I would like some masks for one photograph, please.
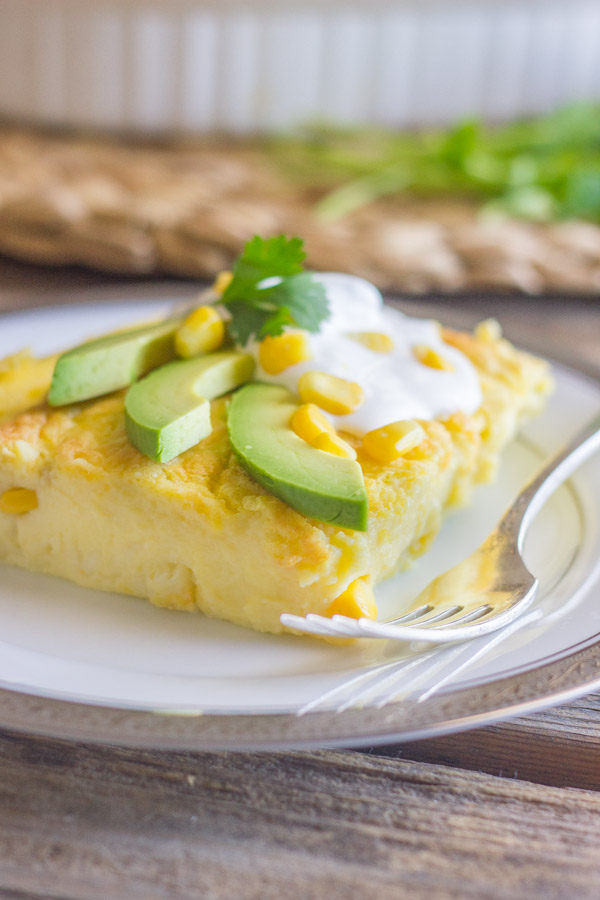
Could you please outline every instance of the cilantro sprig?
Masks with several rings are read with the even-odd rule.
[[[284,234],[266,239],[256,235],[249,241],[232,267],[233,277],[223,294],[221,301],[231,316],[227,327],[232,338],[243,346],[253,337],[260,340],[267,336],[276,336],[282,333],[287,326],[295,326],[313,332],[318,331],[320,325],[330,314],[324,286],[309,272],[303,270],[303,262],[306,257],[302,239],[295,237],[287,238]]]

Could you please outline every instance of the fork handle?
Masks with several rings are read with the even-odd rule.
[[[526,485],[499,524],[498,530],[517,534],[517,545],[520,553],[527,529],[541,508],[558,487],[582,464],[600,448],[600,415],[598,415],[581,430],[565,447],[560,453],[546,464],[533,480]]]

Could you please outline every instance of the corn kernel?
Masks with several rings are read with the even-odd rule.
[[[340,457],[352,459],[356,459],[357,455],[353,447],[336,434],[328,432],[322,432],[311,442],[313,447]]]
[[[36,492],[32,490],[24,488],[13,488],[4,492],[0,497],[0,511],[15,515],[21,515],[38,508],[38,501]]]
[[[313,403],[328,412],[335,415],[345,415],[353,412],[361,406],[364,401],[364,392],[359,384],[330,374],[317,371],[311,371],[303,374],[298,381],[298,390],[303,403]]]
[[[382,465],[389,465],[420,444],[425,438],[425,432],[420,424],[412,420],[401,420],[366,433],[363,438],[363,448],[367,454]]]
[[[491,343],[499,340],[502,336],[502,329],[500,324],[496,319],[490,318],[477,324],[474,331],[476,337],[482,341]]]
[[[217,349],[223,344],[225,337],[225,324],[214,307],[206,305],[193,310],[186,318],[175,334],[175,349],[179,356],[187,358],[202,354],[211,352]]]
[[[390,353],[394,348],[394,343],[392,339],[388,334],[381,332],[348,332],[347,336],[361,344],[374,352],[384,354]]]
[[[326,432],[333,433],[334,429],[330,422],[316,405],[312,404],[303,404],[297,408],[292,416],[290,424],[292,429],[298,437],[310,444],[321,434]]]
[[[213,285],[213,290],[220,295],[222,295],[228,287],[233,278],[233,273],[230,271],[220,271],[217,275]]]
[[[431,368],[450,372],[454,370],[454,366],[437,351],[429,346],[420,344],[413,346],[413,354],[419,362]]]
[[[335,599],[327,611],[327,616],[342,615],[357,619],[363,617],[375,619],[377,615],[377,606],[373,591],[368,581],[363,578],[358,578],[351,583],[346,590]]]
[[[277,375],[291,366],[311,358],[309,339],[306,332],[300,331],[289,331],[277,336],[268,336],[261,341],[259,347],[259,362],[266,373],[273,375]]]

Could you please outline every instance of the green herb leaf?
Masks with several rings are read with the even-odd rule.
[[[303,272],[284,279],[273,291],[276,296],[278,305],[284,309],[288,310],[293,323],[300,328],[313,332],[318,330],[322,321],[328,317],[329,311],[325,289],[322,283],[316,280],[310,272]]]
[[[302,263],[306,256],[301,239],[281,236],[265,239],[255,235],[246,245],[243,252],[233,266],[233,278],[221,298],[231,317],[228,326],[229,333],[238,344],[245,345],[251,337],[261,338],[281,334],[286,327],[291,325],[310,331],[317,331],[322,321],[328,317],[329,311],[325,288],[310,273],[302,271]]]
[[[246,244],[242,253],[233,266],[233,279],[223,295],[223,302],[227,304],[230,300],[239,299],[245,300],[249,290],[253,290],[263,280],[273,277],[286,277],[302,271],[302,264],[306,256],[301,238],[289,239],[282,235],[266,239],[256,235]]]
[[[600,220],[600,165],[595,168],[584,169],[570,173],[566,179],[562,210],[565,216],[573,216],[577,215],[592,219]]]
[[[316,207],[317,214],[327,220],[338,219],[384,196],[405,193],[417,195],[463,195],[478,198],[487,208],[535,221],[557,218],[578,217],[600,222],[600,107],[591,104],[575,103],[539,118],[491,128],[478,121],[468,120],[445,131],[401,134],[377,129],[341,130],[328,129],[312,130],[304,139],[278,138],[271,145],[273,155],[291,175],[322,195]]]
[[[251,337],[260,333],[264,324],[270,317],[261,310],[256,308],[241,300],[235,300],[230,302],[226,305],[232,317],[228,324],[228,331],[233,340],[240,345],[245,346]]]

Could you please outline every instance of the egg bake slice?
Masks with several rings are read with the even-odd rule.
[[[212,434],[167,464],[151,461],[132,446],[125,433],[123,392],[59,409],[37,404],[47,389],[53,365],[21,354],[0,363],[0,559],[6,563],[66,578],[83,586],[147,598],[159,606],[201,612],[262,631],[282,631],[279,617],[283,611],[299,614],[340,612],[375,615],[368,589],[426,550],[439,528],[445,509],[466,503],[475,484],[492,479],[501,449],[512,439],[521,421],[539,410],[550,386],[547,364],[515,349],[485,323],[473,335],[445,330],[444,341],[462,351],[476,367],[484,400],[475,415],[456,414],[444,420],[420,421],[425,439],[394,463],[384,466],[365,453],[360,439],[346,433],[341,436],[356,449],[369,498],[369,527],[361,533],[308,519],[265,490],[242,467],[231,448],[226,429],[227,395],[211,403]]]

